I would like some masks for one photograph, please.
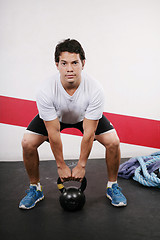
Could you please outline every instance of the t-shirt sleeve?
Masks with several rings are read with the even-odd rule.
[[[40,118],[44,120],[45,121],[51,121],[57,118],[57,114],[55,108],[53,104],[53,102],[50,98],[50,97],[46,95],[44,91],[41,90],[37,92],[36,99],[37,107],[38,109]]]
[[[104,108],[104,92],[102,88],[95,90],[94,92],[91,96],[89,104],[86,110],[85,117],[86,118],[92,120],[99,120],[102,116]]]

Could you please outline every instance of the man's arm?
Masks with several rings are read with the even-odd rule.
[[[50,144],[52,152],[53,152],[57,165],[59,177],[60,177],[62,181],[71,177],[71,171],[69,167],[65,164],[63,156],[63,148],[60,133],[60,124],[58,119],[54,119],[56,120],[48,121],[44,121],[48,134]]]
[[[79,180],[83,178],[85,174],[85,168],[90,152],[92,148],[93,143],[95,136],[95,132],[97,128],[98,122],[98,120],[90,120],[85,118],[83,122],[83,128],[84,132],[83,137],[81,143],[81,148],[79,160],[77,165],[72,171],[72,177]]]

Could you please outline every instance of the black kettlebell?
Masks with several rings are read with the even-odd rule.
[[[84,205],[86,200],[85,196],[84,191],[85,190],[87,185],[87,181],[85,177],[84,177],[79,188],[73,186],[65,188],[60,178],[58,178],[57,183],[58,189],[60,190],[61,194],[59,198],[59,201],[61,206],[64,210],[71,211],[76,211],[82,209]]]

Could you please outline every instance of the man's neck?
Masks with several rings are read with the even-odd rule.
[[[74,83],[68,83],[61,81],[63,87],[67,93],[71,96],[72,96],[79,86],[81,82],[81,78],[78,82]]]

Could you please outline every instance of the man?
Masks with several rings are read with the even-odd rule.
[[[82,71],[85,64],[85,53],[80,43],[75,40],[66,39],[66,40],[58,44],[55,51],[55,62],[59,73],[55,75],[41,86],[37,95],[37,104],[39,113],[32,121],[29,125],[22,141],[23,154],[23,158],[30,182],[30,188],[27,194],[22,200],[19,205],[19,208],[25,209],[29,209],[34,207],[36,203],[44,198],[42,188],[40,184],[39,173],[39,158],[37,148],[45,141],[49,141],[53,153],[57,164],[58,174],[62,181],[69,180],[82,180],[85,175],[85,168],[92,146],[94,140],[96,140],[103,144],[106,149],[106,161],[108,173],[108,179],[106,195],[114,206],[126,206],[127,202],[117,183],[117,177],[120,160],[120,152],[119,139],[114,128],[110,122],[103,116],[104,96],[103,90],[100,84]],[[69,128],[70,127],[74,127],[79,129],[83,134],[80,153],[79,160],[75,168],[71,171],[64,161],[60,132],[65,128]]]

